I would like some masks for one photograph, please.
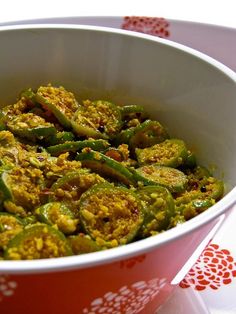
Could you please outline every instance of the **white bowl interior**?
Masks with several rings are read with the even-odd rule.
[[[0,100],[1,106],[14,102],[20,90],[30,87],[35,88],[42,84],[50,83],[61,85],[74,92],[79,100],[86,98],[105,98],[113,101],[118,104],[124,103],[129,104],[133,103],[145,105],[153,117],[168,127],[171,136],[183,138],[197,154],[199,163],[215,168],[217,175],[224,179],[229,189],[235,186],[236,180],[236,125],[234,120],[236,116],[236,77],[235,73],[212,59],[192,50],[170,42],[145,35],[135,34],[128,32],[91,27],[75,26],[37,25],[34,26],[1,28],[0,35],[1,50],[0,55]]]

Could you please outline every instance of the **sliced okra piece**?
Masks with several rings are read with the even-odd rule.
[[[120,130],[122,125],[122,120],[120,111],[118,107],[112,103],[104,100],[90,101],[88,100],[84,102],[84,106],[79,108],[73,117],[72,126],[75,133],[80,136],[85,136],[95,138],[100,138],[107,139],[112,137],[117,134]]]
[[[68,242],[63,233],[56,229],[48,225],[38,223],[27,227],[16,235],[10,240],[4,253],[4,259],[9,260],[26,260],[39,259],[69,256],[73,254],[70,246]]]
[[[131,242],[136,236],[143,222],[143,210],[142,205],[136,194],[127,188],[121,187],[116,187],[111,184],[99,184],[94,186],[84,193],[81,197],[79,205],[80,211],[80,217],[81,223],[86,233],[90,235],[92,239],[94,239],[99,246],[113,247]]]
[[[188,155],[188,151],[185,144],[183,140],[177,139],[168,139],[160,143],[143,149],[136,148],[135,152],[137,157],[138,163],[141,165],[155,163],[156,165],[165,166],[176,168],[184,163]]]
[[[40,139],[46,138],[52,135],[56,134],[57,131],[55,127],[52,123],[46,122],[45,119],[39,116],[32,113],[25,113],[8,119],[6,123],[7,124],[7,128],[14,134],[19,136],[20,137],[35,141],[35,140]]]
[[[16,216],[5,212],[0,212],[0,250],[6,248],[7,245],[11,238],[12,238],[23,229],[24,225],[22,220]]]
[[[79,233],[78,235],[72,235],[67,238],[69,243],[71,246],[73,253],[76,255],[94,252],[99,251],[102,249],[97,244],[90,236],[83,233]]]
[[[38,103],[40,103],[44,110],[51,112],[55,116],[62,126],[67,128],[71,128],[71,120],[74,114],[79,106],[73,94],[62,87],[55,87],[48,85],[50,86],[41,86],[37,91],[35,98]]]
[[[139,181],[145,185],[153,185],[158,184],[167,188],[172,192],[176,192],[176,193],[184,191],[186,188],[188,180],[186,175],[181,171],[177,169],[169,167],[154,165],[156,164],[150,164],[152,165],[147,165],[137,168],[134,172],[133,176],[136,181]]]
[[[65,204],[58,202],[51,202],[46,204],[45,204],[35,210],[35,213],[39,220],[40,221],[49,225],[56,225],[59,230],[65,234],[71,234],[75,232],[77,228],[79,222],[78,218],[75,217],[75,215],[72,210],[68,208]]]
[[[95,151],[105,150],[110,145],[108,141],[101,139],[97,139],[99,140],[93,140],[73,141],[69,141],[65,143],[47,147],[47,151],[52,155],[58,155],[65,152],[76,152],[82,150],[82,149],[87,147],[92,149]]]
[[[174,200],[171,193],[167,188],[161,186],[155,185],[157,186],[146,186],[142,188],[137,190],[137,194],[139,197],[143,205],[145,215],[143,224],[140,230],[139,234],[141,237],[145,237],[153,235],[159,232],[168,228],[170,221],[171,217],[175,216],[175,207]]]
[[[51,186],[51,194],[49,197],[50,202],[54,201],[64,203],[74,214],[78,219],[78,203],[80,198],[83,193],[93,185],[99,183],[105,182],[105,179],[98,175],[99,174],[92,173],[87,169],[79,169],[81,170],[72,171],[60,178]]]
[[[76,158],[76,160],[82,161],[81,162],[83,167],[89,168],[90,169],[96,172],[105,177],[113,178],[127,185],[131,185],[134,183],[133,176],[132,172],[131,172],[124,166],[119,162],[105,155],[100,152],[91,151],[89,152],[83,152],[78,154]]]

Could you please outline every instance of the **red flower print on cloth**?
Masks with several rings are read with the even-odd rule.
[[[129,286],[125,286],[121,287],[118,291],[114,292],[108,292],[102,297],[100,297],[92,301],[89,308],[85,308],[82,313],[85,314],[98,314],[102,313],[107,314],[133,314],[140,313],[144,308],[146,304],[153,300],[153,299],[160,291],[166,284],[166,279],[160,279],[156,278],[148,281],[142,281],[136,282]]]
[[[13,295],[15,290],[17,286],[17,283],[9,278],[9,276],[5,275],[0,275],[0,302],[2,301],[4,297],[9,297]]]
[[[226,285],[231,283],[233,278],[236,277],[236,263],[228,250],[224,249],[220,249],[219,245],[215,244],[210,244],[203,252],[195,264],[183,280],[179,284],[181,288],[185,288],[192,287],[196,290],[200,291],[204,290],[208,288],[215,290],[219,289],[221,286]]]
[[[140,16],[142,17],[136,16],[125,16],[124,19],[123,23],[121,26],[122,29],[134,31],[152,35],[164,38],[166,38],[170,36],[169,27],[169,23],[166,19],[158,17],[148,17]]]

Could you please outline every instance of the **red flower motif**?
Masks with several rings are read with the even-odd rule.
[[[120,263],[120,267],[123,268],[131,268],[137,264],[138,263],[142,263],[142,262],[146,257],[146,255],[144,254],[142,255],[138,255],[140,256],[135,257],[125,260],[121,261]]]
[[[142,17],[134,16],[126,16],[121,27],[122,29],[134,31],[148,34],[164,38],[166,38],[170,36],[169,28],[168,30],[169,25],[168,21],[163,18],[157,17],[146,17],[140,16]]]
[[[186,276],[180,283],[179,286],[182,288],[187,288],[191,286],[196,290],[201,291],[210,288],[216,290],[222,286],[222,285],[226,285],[232,282],[233,277],[236,277],[236,263],[228,250],[219,248],[219,245],[215,244],[210,244],[203,252],[195,264]]]

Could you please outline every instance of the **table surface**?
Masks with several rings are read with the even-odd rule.
[[[73,16],[115,16],[136,15],[155,16],[181,20],[193,21],[226,26],[231,27],[236,27],[235,8],[235,0],[197,0],[163,0],[165,1],[157,0],[123,0],[118,1],[104,0],[68,0],[64,1],[56,0],[41,0],[37,2],[30,0],[8,0],[1,2],[0,19],[0,23],[9,21],[50,17]]]

